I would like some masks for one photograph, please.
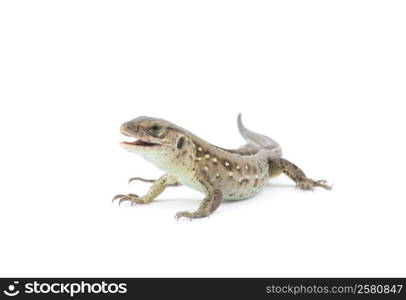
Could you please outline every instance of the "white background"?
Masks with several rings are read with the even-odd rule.
[[[405,132],[406,66],[406,7],[403,1],[215,1],[2,1],[0,5],[0,239],[0,276],[406,276]],[[126,184],[131,176],[158,177],[162,173],[152,165],[118,147],[120,124],[139,115],[161,117],[186,128],[214,144],[231,148],[244,144],[236,129],[236,115],[241,111],[247,128],[273,137],[282,145],[285,157],[297,164],[312,178],[329,180],[335,184],[333,191],[304,192],[296,190],[289,179],[282,176],[270,182],[269,186],[253,199],[223,204],[210,218],[176,222],[173,217],[178,210],[195,210],[203,196],[185,187],[169,189],[150,205],[132,207],[110,203],[117,193],[144,193],[149,185],[144,183]]]

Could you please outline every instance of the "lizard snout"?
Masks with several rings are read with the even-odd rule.
[[[137,134],[139,131],[139,126],[131,122],[127,122],[123,124],[122,124],[120,128],[120,132],[125,135],[129,135],[128,136]]]

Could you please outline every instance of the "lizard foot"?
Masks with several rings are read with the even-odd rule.
[[[175,218],[177,221],[181,218],[183,217],[185,218],[189,218],[190,222],[193,217],[194,219],[193,214],[193,213],[186,211],[181,211],[177,213],[176,212]]]
[[[147,179],[139,177],[133,177],[128,180],[129,185],[132,181],[140,181],[145,182],[154,183],[158,180],[151,179]],[[178,182],[173,183],[167,184],[167,186],[179,186],[182,184]]]
[[[151,179],[147,179],[139,177],[133,177],[128,180],[129,185],[132,181],[139,181],[153,183],[157,181],[158,180]]]
[[[192,212],[186,211],[181,211],[179,212],[175,215],[175,219],[178,221],[181,217],[187,218],[191,221],[192,219],[197,218],[207,217],[210,213],[209,212],[201,211],[197,210],[199,211]]]
[[[308,178],[305,179],[300,181],[296,183],[296,187],[303,190],[313,190],[314,187],[319,187],[323,188],[327,190],[331,190],[332,188],[332,187],[328,185],[326,180],[320,180],[316,181],[312,179]]]
[[[113,197],[112,202],[116,201],[114,200],[119,200],[119,205],[121,205],[121,203],[125,201],[129,201],[131,202],[131,206],[133,206],[134,203],[140,204],[144,204],[145,203],[143,199],[140,197],[134,194],[122,195],[124,194],[120,194]]]

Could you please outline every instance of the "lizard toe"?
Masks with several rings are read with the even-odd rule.
[[[119,206],[120,206],[122,202],[129,201],[131,202],[131,206],[135,203],[140,204],[144,204],[144,203],[143,199],[138,196],[139,195],[134,194],[122,195],[124,194],[119,194],[119,195],[114,196],[112,201],[118,200]]]
[[[297,183],[297,188],[304,190],[313,190],[315,186],[316,187],[320,187],[329,190],[331,190],[331,186],[328,185],[326,180],[320,180],[316,181],[312,179],[308,178],[305,179]]]
[[[178,222],[179,219],[183,217],[185,218],[189,218],[190,221],[193,217],[193,213],[186,211],[182,211],[178,212],[175,216],[175,218]]]

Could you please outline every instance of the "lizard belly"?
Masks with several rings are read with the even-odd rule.
[[[204,193],[206,192],[206,188],[195,178],[191,176],[182,176],[183,174],[181,175],[177,175],[178,180],[183,184],[189,187],[202,193]]]
[[[254,179],[241,186],[241,184],[226,185],[221,187],[223,194],[223,200],[240,200],[249,198],[254,196],[261,190],[268,180],[268,176],[264,175],[266,176],[259,177],[257,182],[256,179]]]

